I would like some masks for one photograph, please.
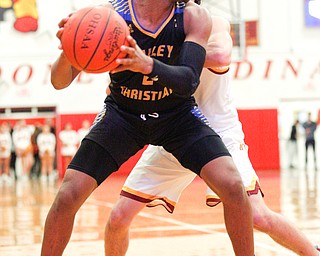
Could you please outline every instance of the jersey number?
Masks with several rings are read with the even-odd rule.
[[[144,85],[153,85],[153,82],[148,76],[144,75],[142,83]]]

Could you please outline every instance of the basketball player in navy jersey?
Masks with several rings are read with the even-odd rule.
[[[252,166],[248,155],[248,151],[244,141],[244,135],[233,100],[228,71],[231,62],[232,42],[229,22],[219,17],[213,16],[212,33],[207,46],[207,53],[205,67],[201,75],[201,83],[195,93],[196,101],[214,129],[220,136],[231,154],[241,176],[252,207],[254,227],[258,230],[267,234],[276,242],[300,256],[319,256],[319,250],[309,241],[307,237],[282,215],[268,208],[263,199],[259,179]],[[129,231],[132,221],[144,207],[162,205],[172,214],[182,192],[192,181],[196,175],[183,167],[172,154],[168,153],[163,147],[149,145],[129,175],[122,189],[120,197],[112,209],[106,228],[105,237],[105,250],[107,256],[124,256],[129,246]],[[221,201],[214,192],[208,188],[205,199],[208,206],[215,206]]]
[[[104,110],[100,113],[67,169],[64,179],[49,212],[46,220],[41,255],[58,256],[62,254],[71,236],[75,215],[81,206],[94,190],[113,172],[118,170],[119,166],[147,144],[160,145],[175,156],[182,165],[200,176],[221,199],[223,205],[226,228],[236,255],[247,256],[254,255],[253,229],[251,208],[240,176],[227,149],[220,138],[210,127],[206,119],[197,107],[192,96],[199,84],[199,79],[205,60],[207,43],[211,32],[211,17],[205,9],[191,2],[186,5],[172,0],[117,0],[108,5],[113,8],[127,21],[131,34],[128,38],[129,46],[122,46],[121,50],[127,54],[126,58],[116,60],[121,65],[111,72],[111,94],[106,98]],[[80,71],[72,67],[62,52],[52,67],[51,80],[55,89],[62,89],[68,87]],[[63,19],[59,24],[58,39],[63,33],[63,27],[67,19]]]

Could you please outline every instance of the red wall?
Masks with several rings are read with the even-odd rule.
[[[245,133],[245,141],[249,148],[249,155],[253,165],[256,170],[280,170],[279,142],[278,141],[278,114],[277,109],[264,109],[260,110],[238,110],[239,117],[243,125],[243,129]],[[80,128],[83,120],[86,119],[93,121],[95,117],[95,114],[74,114],[70,115],[62,115],[57,117],[57,135],[66,122],[71,122],[76,130]],[[129,173],[141,155],[143,151],[143,149],[121,166],[120,170],[116,173],[120,175]],[[61,168],[61,158],[58,151],[58,167]],[[59,169],[60,176],[62,177],[64,173],[64,170]],[[60,146],[58,141],[58,143],[58,149]]]
[[[280,170],[280,159],[278,135],[278,114],[277,109],[270,109],[248,110],[243,109],[238,111],[240,119],[243,125],[243,129],[245,133],[245,141],[249,148],[249,155],[254,168],[261,171],[266,170]],[[57,115],[55,119],[56,133],[58,136],[59,133],[67,122],[72,122],[74,130],[78,130],[81,126],[83,120],[87,119],[92,122],[97,114],[66,114],[64,115]],[[133,167],[141,155],[143,151],[142,149],[134,156],[121,166],[120,170],[116,173],[120,175],[127,174]],[[60,143],[57,135],[57,167],[61,178],[66,170],[62,170],[61,166],[62,166],[60,151]],[[45,118],[26,118],[28,124],[33,124],[37,122],[44,123]],[[7,118],[9,119],[1,119],[0,123],[4,121],[9,121],[13,126],[17,120]]]
[[[278,128],[278,113],[277,109],[260,109],[258,110],[238,110],[239,118],[243,124],[243,128],[245,135],[245,141],[249,148],[249,156],[253,165],[256,170],[280,170],[280,155],[279,151]]]

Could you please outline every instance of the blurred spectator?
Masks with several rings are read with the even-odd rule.
[[[10,168],[14,175],[15,179],[17,179],[16,170],[16,155],[15,148],[12,140],[11,151],[10,164]],[[13,129],[11,125],[10,124],[9,122],[9,127],[8,127],[11,137],[11,141],[12,139]]]
[[[298,158],[298,144],[297,146],[298,130],[299,120],[296,120],[292,126],[289,140],[288,147],[289,168],[294,168]]]
[[[304,124],[303,122],[303,127],[305,130],[305,150],[306,148],[305,157],[305,167],[307,170],[308,160],[308,148],[311,146],[313,150],[314,158],[314,162],[315,170],[317,170],[316,150],[316,144],[314,135],[317,128],[317,123],[311,120],[311,114],[309,111],[307,120]]]
[[[34,161],[33,165],[31,169],[31,176],[33,177],[37,177],[37,179],[40,175],[40,163],[39,150],[37,142],[37,138],[40,133],[42,132],[41,125],[38,121],[36,124],[35,122],[35,128],[33,133],[31,137],[31,141],[33,149],[33,153]]]
[[[81,144],[82,139],[86,136],[90,129],[91,123],[90,124],[89,120],[84,120],[82,123],[82,125],[80,129],[78,129],[78,135],[79,141]]]
[[[61,153],[63,164],[63,171],[65,172],[67,168],[78,147],[78,142],[79,142],[77,133],[73,128],[72,124],[69,122],[65,124],[64,130],[62,130],[59,134],[59,138],[61,142]]]
[[[55,154],[56,138],[54,134],[50,132],[50,126],[46,124],[42,127],[42,132],[38,135],[37,139],[37,143],[39,150],[39,154],[41,161],[41,180],[43,181],[47,180],[47,178],[51,181],[55,181],[55,174],[53,171],[53,163]]]
[[[4,123],[0,125],[0,185],[3,181],[4,182],[8,184],[12,184],[13,183],[13,179],[11,178],[10,171],[10,162],[11,154],[12,142],[9,125],[5,123]]]
[[[31,126],[26,125],[26,121],[23,119],[17,122],[14,128],[12,136],[14,146],[17,157],[16,166],[16,173],[19,180],[20,176],[19,178],[20,175],[23,180],[27,180],[30,174],[30,171],[33,164],[33,150],[31,141],[31,137],[33,133],[33,127]],[[21,168],[19,171],[17,164],[19,163],[21,167]]]
[[[55,135],[56,135],[55,133],[55,129],[54,120],[52,118],[48,118],[45,120],[45,124],[48,125],[49,125],[50,129],[50,132],[54,134]]]
[[[57,137],[55,125],[54,119],[50,118],[48,118],[45,120],[45,124],[49,125],[50,127],[50,132],[54,134],[55,137]],[[54,160],[54,169],[57,169],[57,155],[55,155]],[[57,148],[57,145],[56,146]],[[56,148],[55,149],[56,151]]]

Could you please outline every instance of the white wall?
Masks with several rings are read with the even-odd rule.
[[[304,25],[304,21],[303,6],[304,0],[271,0],[267,1],[261,0],[202,0],[204,6],[208,8],[212,14],[221,15],[225,17],[232,22],[236,22],[238,17],[241,17],[244,21],[259,20],[259,26],[260,46],[255,49],[256,51],[266,53],[270,52],[293,53],[309,53],[320,52],[319,42],[320,38],[320,33],[319,28],[306,28]],[[320,0],[311,0],[315,2]]]
[[[89,4],[97,4],[105,1],[97,0],[76,0],[69,1],[57,0],[53,1],[41,0],[37,0],[37,6],[39,15],[38,28],[36,32],[23,33],[16,31],[13,27],[15,18],[12,10],[6,12],[4,21],[0,22],[0,108],[10,107],[31,106],[57,106],[57,111],[61,113],[90,113],[100,111],[103,105],[103,101],[107,85],[109,81],[107,74],[99,75],[93,75],[83,74],[80,81],[75,81],[69,88],[59,91],[54,90],[50,82],[50,66],[54,61],[61,51],[58,48],[59,40],[55,37],[58,30],[58,22],[76,9],[83,7]]]
[[[1,70],[0,91],[0,108],[12,107],[35,106],[56,106],[59,113],[94,113],[100,111],[103,105],[103,101],[106,95],[106,89],[109,82],[108,74],[101,74],[97,75],[84,73],[67,88],[63,90],[55,90],[52,86],[50,80],[50,66],[56,57],[50,55],[42,57],[28,57],[20,59],[7,57],[1,58],[0,65]]]
[[[232,65],[232,71],[236,76],[233,82],[234,86],[234,94],[238,108],[257,108],[278,107],[283,99],[297,100],[319,97],[320,93],[320,29],[304,28],[302,0],[276,0],[262,1],[242,0],[242,17],[246,20],[258,19],[259,25],[260,47],[248,47],[245,61],[237,71],[237,64]],[[12,12],[6,13],[6,20],[0,23],[0,70],[0,107],[28,105],[57,105],[60,112],[70,113],[74,111],[81,112],[99,111],[105,94],[105,89],[108,82],[107,75],[84,75],[80,83],[76,83],[66,90],[60,91],[53,90],[50,85],[49,66],[59,54],[58,41],[55,36],[58,21],[69,13],[89,3],[105,2],[101,0],[90,1],[80,0],[67,1],[59,0],[53,1],[37,0],[39,15],[39,28],[37,32],[23,34],[14,30],[12,26],[14,19]],[[205,0],[203,2],[207,5],[215,1]],[[31,78],[27,79],[31,66],[32,71]],[[217,6],[211,5],[212,11]],[[89,103],[84,105],[84,101]]]

